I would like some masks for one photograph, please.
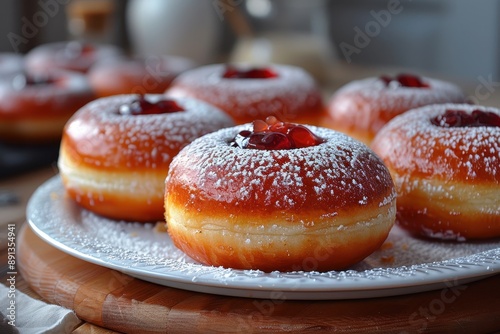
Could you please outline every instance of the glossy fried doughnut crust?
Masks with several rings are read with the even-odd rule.
[[[80,108],[94,99],[95,95],[91,89],[86,78],[83,74],[68,71],[58,70],[46,71],[35,70],[31,71],[19,71],[5,76],[0,79],[0,140],[12,143],[31,144],[58,142],[61,138],[64,126],[71,116]]]
[[[365,143],[369,144],[380,129],[394,117],[412,109],[426,105],[438,103],[465,103],[465,96],[459,87],[451,83],[436,79],[405,74],[401,74],[395,77],[383,76],[357,80],[347,84],[334,93],[328,105],[329,120],[325,126],[345,133]]]
[[[266,136],[263,140],[252,138],[250,124],[219,131],[202,137],[183,149],[173,161],[166,182],[165,202],[168,231],[175,245],[195,259],[209,265],[243,269],[257,269],[265,271],[316,270],[323,271],[347,268],[369,255],[383,243],[393,225],[395,216],[395,194],[390,174],[380,159],[363,144],[335,131],[311,126],[305,127],[321,141],[312,140],[305,144],[289,146],[287,140],[278,135]],[[246,141],[262,144],[266,147],[244,148]],[[270,149],[268,143],[275,147],[286,147],[286,149]],[[242,141],[235,139],[238,135],[245,137]]]
[[[173,80],[181,73],[196,66],[193,62],[185,58],[170,56],[152,56],[106,60],[98,63],[91,67],[88,73],[89,82],[98,96],[101,97],[124,94],[132,94],[163,93],[170,85]]]
[[[115,219],[144,222],[151,221],[160,221],[164,219],[163,197],[165,180],[172,158],[185,146],[196,138],[210,132],[233,125],[229,117],[219,110],[205,103],[190,99],[165,99],[163,95],[118,95],[96,100],[79,110],[66,125],[60,149],[59,167],[63,182],[69,196],[85,208],[98,214]]]
[[[272,64],[264,67],[238,67],[221,64],[214,64],[201,67],[185,72],[174,80],[170,89],[165,92],[170,96],[179,97],[191,97],[200,99],[218,107],[232,117],[236,124],[242,124],[251,122],[257,119],[264,119],[269,116],[274,116],[283,121],[298,123],[317,125],[324,116],[325,110],[320,90],[313,78],[302,69],[294,66]]]
[[[124,51],[113,45],[98,44],[74,41],[64,41],[62,42],[55,42],[42,44],[34,48],[27,53],[25,57],[25,63],[27,68],[31,70],[48,70],[61,69],[86,73],[93,65],[102,60],[121,57]]]
[[[384,161],[392,174],[398,194],[397,203],[397,223],[416,235],[434,238],[457,240],[491,238],[500,236],[500,109],[463,104],[443,104],[424,107],[410,111],[396,118],[380,131],[372,143],[372,148]]]

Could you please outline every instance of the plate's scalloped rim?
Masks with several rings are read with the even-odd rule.
[[[46,242],[68,254],[89,262],[122,272],[131,276],[161,285],[200,292],[213,293],[230,296],[258,298],[271,298],[279,290],[282,298],[319,300],[381,297],[425,291],[462,284],[500,273],[500,247],[471,255],[448,260],[391,268],[375,268],[362,271],[351,270],[326,272],[296,272],[284,273],[276,272],[266,273],[256,270],[237,270],[218,267],[211,267],[196,263],[180,262],[172,259],[162,260],[153,264],[115,259],[105,252],[91,248],[85,244],[80,244],[44,223],[44,219],[55,214],[47,211],[51,206],[43,206],[55,191],[62,195],[64,191],[59,175],[56,175],[40,186],[30,198],[27,208],[27,220],[34,232]],[[60,205],[64,200],[54,200],[57,210],[66,210],[64,205]]]

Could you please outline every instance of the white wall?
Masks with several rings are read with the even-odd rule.
[[[367,46],[361,48],[359,53],[353,53],[347,57],[355,64],[365,64],[404,67],[420,69],[473,80],[480,76],[493,75],[497,80],[500,76],[499,59],[500,2],[493,0],[472,1],[468,0],[421,0],[417,1],[400,0],[397,14],[391,14],[390,22],[371,38]],[[334,42],[337,47],[343,42],[353,45],[356,34],[354,28],[357,27],[364,31],[367,24],[375,20],[373,12],[387,11],[389,1],[375,0],[369,1],[357,0],[355,1],[330,1],[331,31]],[[340,48],[339,57],[345,59],[345,53]]]

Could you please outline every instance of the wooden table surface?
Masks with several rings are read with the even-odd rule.
[[[364,329],[371,332],[412,331],[425,328],[429,332],[441,332],[453,329],[454,333],[461,332],[490,333],[500,330],[500,280],[500,274],[495,276],[465,285],[458,288],[456,297],[449,303],[450,290],[444,289],[411,295],[374,299],[360,300],[307,302],[287,301],[274,305],[273,313],[258,318],[259,327],[252,328],[256,332],[263,332],[267,329],[276,329],[276,324],[281,324],[281,328],[291,332],[305,332],[305,328],[295,322],[302,317],[308,322],[307,332],[338,332],[349,333]],[[249,314],[261,311],[258,305],[263,305],[266,301],[214,296],[162,287],[135,279],[116,280],[124,285],[105,292],[104,296],[109,295],[122,303],[131,293],[119,292],[132,287],[136,291],[151,291],[164,297],[172,294],[184,301],[176,301],[175,311],[190,324],[197,319],[205,332],[213,325],[214,332],[222,332],[225,316],[244,318]],[[51,167],[0,182],[0,189],[11,189],[21,197],[18,205],[1,209],[2,222],[16,223],[18,233],[25,220],[24,207],[32,192],[42,183],[57,173],[56,169]],[[59,251],[36,243],[44,243],[30,231],[30,244],[36,251],[31,250],[35,259],[31,261],[35,269],[46,261],[52,262],[43,256],[37,259],[38,252],[54,252],[60,261],[73,261],[70,256]],[[73,333],[111,333],[114,331],[95,325],[107,323],[81,321],[81,325]],[[34,298],[44,300],[26,282],[20,274],[16,282],[16,288]],[[81,268],[95,274],[110,275],[107,271],[94,265],[84,263]],[[51,278],[67,276],[63,271],[59,272],[51,267]],[[160,306],[164,303],[173,303],[167,299],[152,298]],[[6,250],[3,246],[0,255],[3,264],[6,264]],[[6,268],[2,268],[0,275],[2,282],[6,281]],[[98,287],[84,284],[85,288],[79,291],[80,295],[86,289],[97,289]],[[76,303],[76,294],[59,298],[73,298],[71,303]],[[94,307],[104,314],[103,306],[96,303]],[[137,298],[133,303],[141,303],[141,298]],[[109,304],[107,312],[114,310]],[[113,277],[124,275],[116,272]],[[74,309],[78,310],[78,305],[74,304]],[[235,328],[229,326],[227,332]],[[44,281],[37,277],[36,282]],[[367,322],[374,325],[367,327]],[[6,230],[5,223],[1,228]]]
[[[162,286],[131,277],[123,273],[75,258],[47,244],[26,225],[18,235],[19,245],[17,253],[18,269],[32,288],[48,301],[74,310],[79,317],[85,321],[122,332],[145,333],[204,333],[208,332],[241,333],[314,333],[320,331],[324,333],[358,333],[365,330],[371,333],[412,332],[425,331],[429,332],[478,333],[489,333],[500,329],[500,274],[477,282],[454,286],[450,285],[433,291],[389,297],[351,300],[296,301],[281,298],[271,299],[238,298],[188,291]]]
[[[500,331],[500,282],[500,274],[461,287],[459,296],[451,302],[446,302],[442,299],[449,297],[444,290],[440,290],[411,295],[364,300],[325,302],[313,303],[288,301],[278,305],[274,304],[276,312],[260,317],[260,328],[254,328],[255,332],[274,329],[277,323],[295,323],[294,318],[302,315],[312,322],[307,331],[325,331],[347,333],[359,328],[356,323],[363,325],[371,322],[373,327],[362,327],[372,332],[382,329],[386,332],[416,332],[425,328],[427,332],[444,332],[442,331],[485,333]],[[2,269],[0,275],[3,284],[6,284],[6,263],[7,255],[6,244],[7,224],[14,223],[19,233],[25,220],[25,210],[26,204],[33,191],[46,180],[58,173],[54,165],[45,168],[6,179],[0,180],[0,190],[7,189],[17,194],[19,200],[17,204],[0,208],[0,261]],[[226,331],[237,329],[230,323],[235,319],[246,316],[240,312],[253,312],[256,304],[247,299],[222,297],[208,297],[204,294],[190,293],[178,290],[177,294],[184,295],[189,294],[194,304],[182,303],[177,307],[184,312],[184,322],[195,321],[185,314],[193,316],[194,312],[199,312],[196,321],[204,322],[204,332],[209,332],[211,325],[222,332],[219,316],[227,316]],[[362,71],[338,72],[332,88],[350,80],[382,73],[378,71]],[[114,331],[82,320],[81,324],[72,333],[114,333]],[[16,281],[16,288],[34,298],[44,299],[26,283],[20,274]],[[477,101],[484,105],[500,106],[500,93],[492,92],[487,96],[481,94],[482,100]],[[134,284],[145,284],[155,290],[176,290],[133,279]],[[464,86],[472,96],[481,86],[481,81]],[[284,326],[283,330],[292,331],[297,328],[303,332],[303,327]],[[204,314],[199,313],[200,305],[212,311]],[[394,318],[391,314],[396,314],[399,318]],[[210,317],[215,315],[213,323]],[[37,237],[29,234],[29,238]],[[335,324],[342,324],[337,328]]]
[[[7,234],[7,225],[14,223],[16,226],[16,232],[20,231],[25,222],[25,210],[27,202],[36,188],[45,181],[58,173],[56,166],[48,166],[48,167],[17,176],[8,179],[0,180],[0,191],[8,190],[13,192],[17,198],[17,204],[4,207],[0,207],[0,262],[1,266],[0,277],[0,282],[6,285],[7,274],[8,270],[6,266],[7,262],[7,244],[6,240]],[[16,290],[24,293],[33,298],[43,300],[27,283],[20,274],[16,276]],[[116,333],[114,332],[86,322],[82,322],[72,333]]]

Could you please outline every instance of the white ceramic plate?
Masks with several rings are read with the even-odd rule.
[[[35,232],[47,242],[65,252],[83,260],[117,270],[137,278],[167,286],[194,291],[232,296],[255,298],[314,300],[367,298],[405,294],[444,288],[477,280],[500,272],[500,240],[481,242],[465,242],[457,243],[422,240],[411,237],[397,227],[392,230],[385,244],[376,252],[349,270],[325,272],[278,272],[266,273],[254,270],[233,270],[199,264],[187,256],[173,245],[167,233],[157,231],[152,224],[119,222],[99,217],[79,207],[65,195],[60,178],[56,176],[38,188],[28,204],[27,215],[29,223]]]

